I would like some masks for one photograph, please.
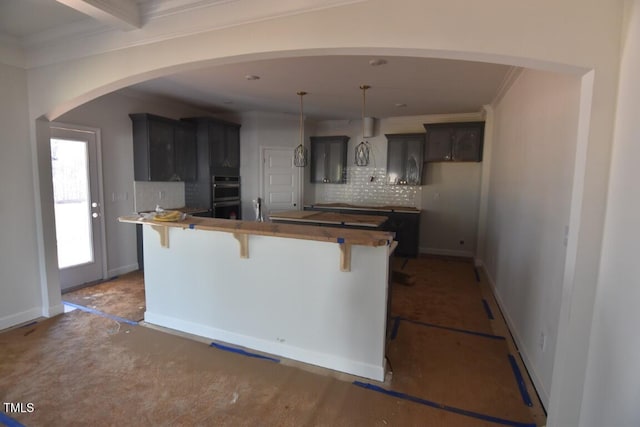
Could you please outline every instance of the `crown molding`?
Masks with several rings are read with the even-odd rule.
[[[37,34],[24,40],[23,45],[27,68],[34,68],[109,52],[222,29],[242,25],[368,1],[369,0],[298,0],[294,2],[287,0],[273,0],[266,2],[262,0],[219,0],[214,2],[201,0],[166,0],[151,7],[149,0],[140,3],[144,24],[141,29],[124,31],[105,25],[98,25],[92,20],[84,20],[65,27]]]

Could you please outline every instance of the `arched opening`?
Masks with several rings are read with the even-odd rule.
[[[248,55],[188,63],[160,69],[122,79],[89,91],[68,101],[58,104],[49,111],[46,117],[66,119],[73,110],[80,115],[79,109],[100,97],[110,94],[118,90],[155,78],[167,76],[179,72],[213,66],[220,66],[243,63],[260,59],[271,59],[292,57],[339,55],[369,55],[374,51],[376,56],[404,57],[411,56],[433,58],[494,61],[509,65],[520,66],[527,65],[549,71],[570,71],[563,66],[548,64],[532,64],[522,58],[494,58],[488,55],[468,54],[453,52],[446,54],[440,52],[394,49],[359,49],[349,50],[341,49],[329,50],[301,51]],[[581,113],[584,109],[590,109],[589,105],[576,104],[572,113],[575,113],[577,126],[575,144],[575,171],[569,178],[570,210],[579,209],[583,184],[581,181],[584,174],[585,158],[579,154],[585,151],[587,142],[586,131],[589,127],[589,116]],[[588,98],[591,90],[591,85],[587,82],[581,89],[581,102]],[[573,245],[567,245],[572,253],[566,253],[570,259],[575,256],[577,237],[568,235],[568,239],[573,239]],[[571,218],[567,218],[567,226],[571,229],[577,228],[577,215],[572,211]],[[573,281],[572,272],[565,269],[562,286],[567,286]],[[490,188],[478,189],[479,204],[489,196]],[[45,251],[46,263],[51,264],[54,254]],[[583,70],[570,69],[577,79],[582,75]],[[485,176],[483,171],[483,186],[491,179],[489,173]],[[47,230],[47,225],[43,224],[45,236],[51,232]],[[47,184],[46,176],[41,176],[41,183]],[[115,190],[114,200],[122,196]],[[258,164],[257,157],[253,161],[254,165]],[[559,317],[560,308],[554,316]],[[126,147],[121,146],[122,152],[126,151]],[[47,175],[41,167],[40,172]],[[52,293],[51,286],[47,292]],[[107,200],[110,195],[107,189]]]

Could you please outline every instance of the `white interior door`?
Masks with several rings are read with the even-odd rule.
[[[293,160],[293,149],[285,148],[262,148],[263,174],[263,214],[266,221],[272,212],[278,212],[301,209],[300,200],[300,185],[302,168],[294,167]]]
[[[52,125],[50,141],[55,212],[56,233],[60,282],[62,290],[86,283],[93,282],[104,278],[103,245],[103,215],[100,196],[101,192],[98,169],[99,165],[98,160],[99,152],[96,132]]]

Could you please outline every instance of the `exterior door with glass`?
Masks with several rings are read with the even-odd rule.
[[[50,135],[52,174],[55,211],[56,236],[61,289],[65,290],[80,285],[104,279],[103,240],[103,212],[101,204],[101,184],[99,180],[99,145],[96,131],[76,129],[71,126],[52,125]]]

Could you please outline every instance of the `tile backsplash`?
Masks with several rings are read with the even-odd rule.
[[[386,182],[386,168],[361,167],[351,166],[347,168],[347,184],[317,184],[315,191],[315,203],[346,203],[366,205],[386,205],[420,207],[422,186],[391,185]],[[374,177],[373,182],[370,177]]]
[[[184,182],[156,182],[134,181],[134,210],[137,212],[150,211],[155,210],[157,204],[163,208],[168,209],[180,208],[185,206],[185,186]]]

